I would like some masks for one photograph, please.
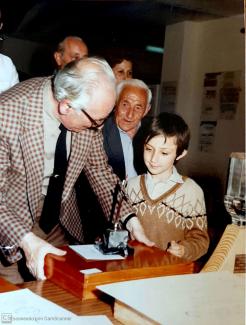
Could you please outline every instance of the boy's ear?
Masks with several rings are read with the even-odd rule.
[[[59,114],[63,115],[67,115],[72,108],[69,106],[66,99],[62,100],[59,104],[58,108],[59,112]]]
[[[186,157],[187,151],[188,150],[185,150],[181,153],[183,154],[181,154],[177,157],[176,158],[177,161],[184,157],[185,155]]]

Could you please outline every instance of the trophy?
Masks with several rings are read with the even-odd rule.
[[[241,226],[246,226],[245,195],[246,197],[245,186],[245,175],[246,177],[245,170],[245,153],[237,152],[233,152],[235,153],[231,153],[230,158],[229,170],[228,174],[227,187],[226,195],[224,197],[224,202],[227,212],[231,215],[232,223]]]
[[[102,253],[107,255],[112,254],[118,254],[122,256],[126,256],[130,253],[131,249],[127,245],[129,237],[128,236],[128,231],[122,228],[121,222],[119,221],[120,217],[120,211],[122,203],[126,198],[123,188],[125,184],[124,180],[122,184],[118,183],[117,182],[114,192],[112,193],[113,197],[113,203],[111,211],[110,221],[109,222],[108,227],[103,234],[102,238],[98,238],[95,243],[96,248],[100,250]]]

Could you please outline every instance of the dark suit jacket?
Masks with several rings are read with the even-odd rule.
[[[114,116],[112,115],[106,121],[103,128],[104,146],[108,159],[109,164],[121,180],[125,179],[125,173],[126,175],[125,167],[125,163],[120,135],[118,128],[115,122]],[[152,118],[146,117],[141,121],[141,125],[133,139],[134,162],[134,167],[138,175],[144,173],[146,170],[143,159],[143,147],[145,138],[148,131],[148,126]]]
[[[111,115],[106,121],[103,128],[104,148],[107,155],[109,164],[113,169],[114,173],[118,175],[118,176],[121,180],[125,179],[125,162],[124,158],[122,145],[119,131],[114,119],[114,115]]]

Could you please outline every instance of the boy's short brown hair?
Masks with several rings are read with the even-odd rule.
[[[183,153],[183,151],[188,149],[190,138],[190,131],[188,126],[181,116],[173,113],[162,112],[158,116],[153,118],[151,123],[149,125],[147,135],[145,139],[145,144],[149,141],[154,137],[159,135],[163,135],[165,139],[169,137],[176,136],[177,140],[177,157]]]

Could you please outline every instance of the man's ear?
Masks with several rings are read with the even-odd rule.
[[[63,64],[62,63],[61,53],[56,51],[55,53],[54,51],[54,58],[56,62],[58,67],[59,67]]]
[[[177,156],[175,160],[177,161],[184,157],[185,155],[186,157],[187,151],[188,150],[184,150],[182,153],[182,155],[181,153],[178,157]]]
[[[59,103],[58,109],[59,113],[59,114],[64,115],[68,115],[70,111],[72,108],[68,105],[68,101],[65,99],[64,99],[60,102]]]
[[[150,103],[147,107],[143,116],[146,116],[150,110],[151,108],[151,106]]]

